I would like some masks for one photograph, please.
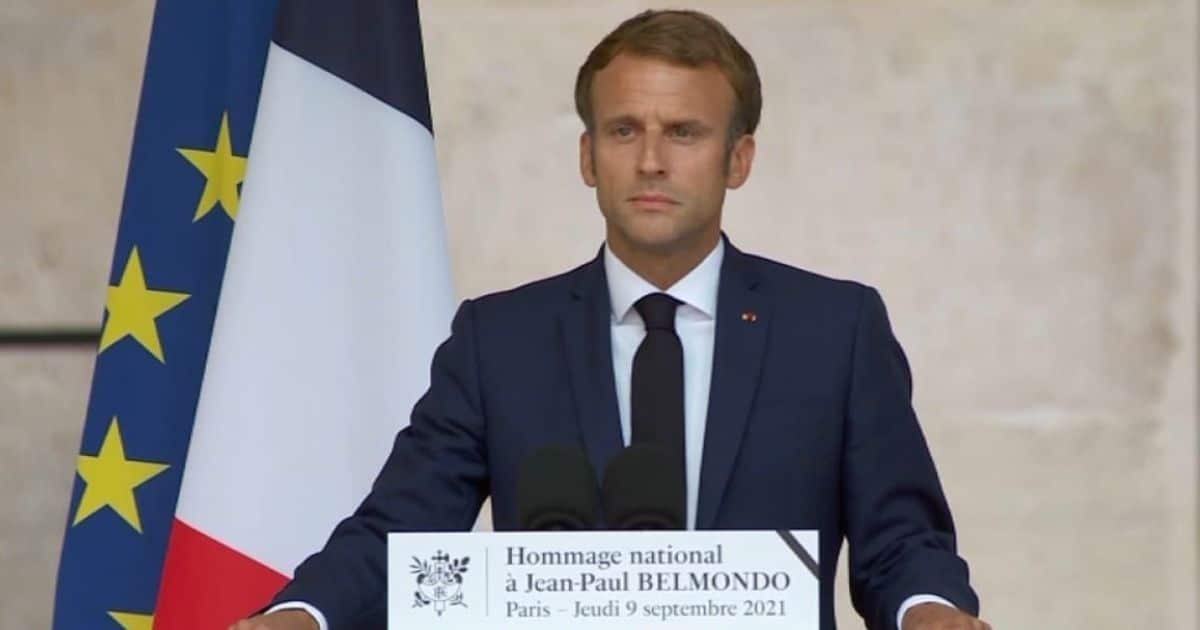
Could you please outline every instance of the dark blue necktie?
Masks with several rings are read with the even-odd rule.
[[[681,341],[675,330],[675,316],[679,301],[664,293],[652,293],[638,300],[634,305],[645,323],[646,333],[633,358],[631,390],[631,408],[632,444],[654,445],[660,448],[675,461],[664,462],[664,466],[679,466],[679,479],[685,479],[683,351]]]

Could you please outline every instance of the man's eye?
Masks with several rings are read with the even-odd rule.
[[[613,134],[619,137],[628,137],[633,134],[633,130],[631,126],[625,125],[621,125],[613,128]]]
[[[691,138],[695,136],[695,130],[689,127],[677,127],[672,130],[672,134],[675,138],[686,139]]]

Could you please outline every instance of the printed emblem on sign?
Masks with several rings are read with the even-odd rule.
[[[423,561],[414,556],[410,569],[416,577],[417,591],[415,591],[413,607],[423,607],[431,605],[440,617],[446,609],[447,605],[466,607],[461,590],[463,579],[463,574],[467,572],[470,558],[468,557],[452,560],[449,555],[440,550],[427,561]]]

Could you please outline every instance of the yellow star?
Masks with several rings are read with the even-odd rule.
[[[133,491],[137,487],[166,470],[169,466],[165,464],[126,459],[118,419],[114,417],[107,431],[98,454],[94,456],[80,454],[78,461],[78,473],[87,485],[80,500],[72,526],[76,525],[106,506],[110,507],[138,532],[142,532],[139,514]]]
[[[219,202],[230,219],[236,219],[239,200],[238,186],[244,179],[246,167],[246,157],[233,154],[228,122],[227,111],[222,117],[214,150],[177,148],[178,152],[206,177],[207,181],[195,214],[193,221],[198,221],[209,213]]]
[[[133,613],[114,611],[108,611],[108,615],[119,624],[125,630],[152,630],[153,620],[153,615],[148,615]]]
[[[106,307],[108,315],[104,325],[99,348],[100,353],[127,336],[131,336],[161,362],[165,363],[155,319],[190,297],[187,293],[153,290],[147,288],[138,250],[134,247],[123,271],[119,284],[108,288]]]

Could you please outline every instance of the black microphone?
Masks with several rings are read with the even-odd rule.
[[[537,531],[569,531],[594,529],[599,518],[597,484],[593,470],[583,450],[579,446],[553,445],[541,449],[523,460],[518,471],[516,488],[518,519],[521,529]]]
[[[628,447],[614,457],[606,469],[602,489],[602,495],[607,523],[611,528],[625,530],[661,530],[684,529],[686,514],[686,481],[684,477],[684,467],[678,456],[659,446],[636,444]]]

